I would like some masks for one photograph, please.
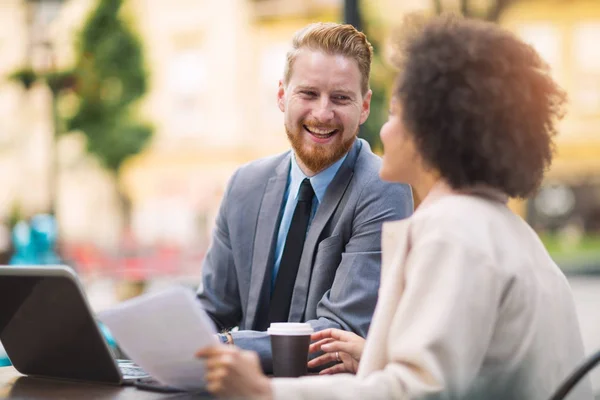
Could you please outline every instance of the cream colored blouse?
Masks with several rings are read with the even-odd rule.
[[[346,374],[271,380],[276,399],[406,399],[423,398],[498,399],[547,399],[563,380],[584,358],[583,346],[571,291],[566,278],[550,257],[534,231],[507,207],[505,196],[489,190],[475,190],[469,193],[456,193],[439,184],[409,219],[384,224],[382,238],[383,255],[379,298],[357,375]],[[577,386],[569,399],[592,399],[590,381],[586,380]]]

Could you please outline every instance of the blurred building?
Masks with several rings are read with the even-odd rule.
[[[145,108],[157,124],[156,139],[151,149],[130,163],[123,177],[133,196],[135,206],[134,227],[140,239],[149,242],[176,237],[189,242],[197,231],[207,235],[227,180],[237,167],[248,161],[283,151],[289,146],[284,132],[282,114],[276,104],[277,83],[282,76],[286,53],[292,33],[307,22],[317,19],[337,19],[341,2],[264,0],[260,1],[235,0],[215,1],[179,0],[167,2],[160,0],[132,0],[146,45],[148,60],[152,72],[151,81],[152,90]]]
[[[555,77],[568,93],[568,105],[566,118],[562,122],[556,141],[557,146],[555,159],[544,184],[538,195],[527,204],[527,215],[530,222],[537,230],[550,231],[565,230],[575,235],[587,233],[600,234],[600,3],[596,0],[530,0],[517,2],[504,13],[501,22],[534,46],[550,65]]]
[[[39,212],[48,212],[51,196],[49,182],[52,178],[52,148],[54,148],[51,92],[43,83],[36,83],[27,91],[8,77],[18,69],[30,67],[39,72],[47,71],[70,65],[73,59],[74,34],[93,3],[89,0],[65,2],[54,0],[38,3],[22,0],[3,0],[0,4],[0,165],[0,216],[5,222],[12,217],[27,218]],[[93,241],[103,246],[115,246],[120,222],[116,210],[117,202],[112,181],[93,159],[86,157],[84,152],[85,144],[81,136],[69,135],[59,140],[56,147],[59,167],[57,186],[59,197],[57,212],[61,225],[61,235],[67,240]]]
[[[180,246],[192,246],[205,243],[227,180],[234,170],[245,162],[288,149],[281,112],[276,105],[277,84],[282,75],[286,52],[293,32],[307,23],[317,20],[339,20],[343,3],[339,0],[290,1],[284,0],[127,0],[123,11],[132,21],[143,42],[150,78],[150,90],[143,104],[144,115],[156,126],[155,138],[148,150],[131,160],[124,168],[121,183],[133,199],[133,234],[140,245],[170,244]],[[5,190],[1,191],[0,215],[8,216],[17,205],[24,216],[46,210],[50,201],[48,189],[50,151],[52,144],[51,99],[47,88],[40,84],[27,92],[6,78],[12,71],[40,60],[34,68],[60,68],[73,62],[76,35],[86,16],[97,3],[93,0],[64,0],[57,17],[50,21],[34,13],[25,0],[3,0],[0,5],[0,162],[0,183]],[[84,152],[85,144],[81,136],[69,135],[58,140],[58,155],[60,167],[57,211],[63,241],[92,242],[111,249],[119,245],[121,227],[113,185],[108,175]],[[37,39],[45,34],[43,46]]]
[[[242,163],[288,149],[282,116],[276,105],[277,82],[281,77],[287,49],[293,32],[312,21],[340,21],[344,0],[127,0],[123,11],[142,38],[150,77],[150,90],[143,104],[144,115],[156,126],[155,138],[148,150],[130,160],[124,168],[121,183],[133,199],[133,234],[140,245],[172,244],[179,246],[205,246],[228,177]],[[529,214],[531,222],[541,228],[574,224],[597,227],[599,218],[600,142],[600,50],[600,3],[595,0],[521,0],[505,11],[500,22],[531,42],[551,65],[559,82],[567,89],[570,99],[569,114],[561,126],[557,157],[542,193],[530,204],[513,203],[516,209]],[[18,204],[25,217],[48,208],[49,154],[52,142],[51,103],[49,91],[41,84],[26,92],[6,78],[13,70],[31,63],[38,69],[68,67],[73,61],[75,36],[97,0],[63,0],[58,16],[52,20],[43,10],[34,15],[26,0],[3,0],[0,4],[0,186],[0,216],[7,217]],[[60,167],[58,214],[63,240],[90,242],[109,248],[118,246],[122,230],[112,180],[85,152],[83,138],[73,134],[59,139],[58,154]],[[405,11],[432,9],[432,0],[361,2],[365,22],[388,27],[398,23]]]

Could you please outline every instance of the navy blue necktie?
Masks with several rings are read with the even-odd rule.
[[[276,277],[274,289],[271,298],[268,319],[269,323],[274,322],[287,322],[289,313],[292,295],[302,253],[310,218],[314,191],[308,178],[305,178],[301,184],[297,198],[297,203],[286,239],[278,272]]]

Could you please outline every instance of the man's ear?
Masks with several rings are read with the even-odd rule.
[[[360,118],[360,124],[363,124],[367,119],[370,113],[370,106],[372,94],[372,90],[369,90],[365,96],[363,98],[361,113]]]
[[[277,98],[277,102],[279,109],[283,112],[285,112],[285,86],[282,80],[279,80]]]

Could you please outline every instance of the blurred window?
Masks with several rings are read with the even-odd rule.
[[[178,136],[197,136],[202,134],[205,123],[204,97],[207,96],[207,71],[206,60],[203,54],[197,50],[182,50],[174,55],[169,63],[168,72],[168,89],[171,97],[169,118],[170,122],[168,130]]]
[[[586,114],[600,114],[600,22],[588,22],[586,23],[580,23],[575,26],[573,32],[573,39],[574,79],[573,102],[579,112]]]
[[[600,22],[591,22],[589,23],[580,23],[574,28],[573,37],[574,42],[573,46],[575,53],[575,59],[578,69],[582,71],[600,73]]]
[[[32,29],[30,32],[30,40],[35,44],[40,44],[49,40],[48,34],[49,34],[48,30],[53,20],[60,14],[62,0],[45,0],[43,1],[39,1],[29,2],[29,7],[31,7],[32,17]]]
[[[260,89],[262,100],[262,110],[261,117],[265,126],[279,131],[281,129],[283,116],[277,105],[277,99],[278,83],[283,77],[287,51],[289,47],[287,43],[271,45],[263,50],[260,59]]]
[[[524,24],[517,28],[518,35],[526,42],[533,46],[544,60],[548,63],[551,68],[553,76],[559,81],[562,79],[561,51],[562,43],[560,32],[557,26],[549,22],[534,23]]]

